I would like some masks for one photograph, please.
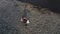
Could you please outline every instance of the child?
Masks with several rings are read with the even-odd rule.
[[[21,22],[25,23],[26,27],[27,25],[27,24],[31,23],[29,22],[29,18],[28,20],[27,18],[22,16],[21,18]]]

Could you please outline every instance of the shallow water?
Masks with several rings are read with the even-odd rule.
[[[49,10],[52,10],[54,12],[60,13],[60,0],[27,0],[26,2],[27,2],[34,5],[43,7],[44,8],[49,8]],[[24,2],[26,1],[24,0],[17,0],[20,1]]]

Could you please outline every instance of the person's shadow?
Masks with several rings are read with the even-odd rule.
[[[50,11],[51,9],[51,11],[56,13],[60,13],[60,0],[50,0],[46,1],[40,0],[18,0],[16,1],[26,2],[39,7],[40,6],[44,8],[49,8]]]

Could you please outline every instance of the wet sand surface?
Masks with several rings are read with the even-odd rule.
[[[34,6],[30,4],[26,3],[28,4],[27,8],[28,12],[27,10],[28,15],[30,18],[29,17],[30,21],[30,25],[29,23],[26,27],[24,23],[20,22],[20,18],[22,15],[24,9],[24,5],[25,3],[19,1],[11,0],[0,0],[0,34],[60,34],[60,14],[56,13],[55,13],[51,11],[46,8],[40,8],[39,11],[36,7],[35,9]]]

